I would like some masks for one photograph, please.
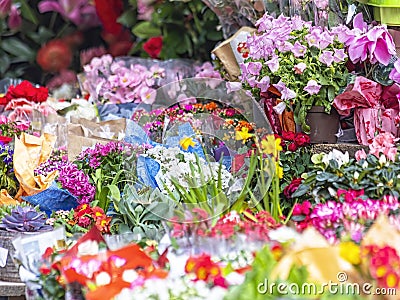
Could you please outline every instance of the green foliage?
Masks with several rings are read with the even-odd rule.
[[[222,186],[222,161],[220,162],[217,176],[210,176],[207,180],[202,171],[204,167],[201,163],[198,156],[196,154],[196,164],[190,163],[190,173],[185,179],[189,187],[184,186],[175,178],[171,178],[171,182],[176,191],[172,191],[167,185],[165,188],[167,190],[170,197],[176,204],[180,204],[178,209],[180,214],[184,213],[186,207],[197,207],[206,211],[209,216],[216,216],[228,210],[232,202],[229,200],[228,196]],[[196,174],[200,174],[200,180],[196,179]],[[210,174],[214,174],[213,173],[210,167]]]
[[[292,267],[286,280],[271,280],[271,274],[277,263],[272,254],[268,245],[261,249],[257,254],[252,265],[252,270],[246,273],[245,281],[240,285],[234,287],[230,290],[225,298],[227,300],[240,300],[277,299],[278,297],[283,295],[278,293],[276,288],[271,289],[271,294],[269,290],[263,294],[263,290],[275,283],[275,287],[280,283],[286,283],[288,286],[290,283],[294,283],[300,286],[307,281],[308,273],[304,266],[298,267],[294,266]],[[289,296],[294,297],[296,295],[290,295],[290,291],[285,297]]]
[[[219,25],[217,17],[201,0],[177,1],[168,1],[164,0],[156,2],[150,21],[142,21],[134,25],[131,32],[138,38],[136,47],[132,50],[132,54],[146,56],[147,54],[142,50],[142,46],[145,41],[151,37],[158,36],[163,36],[163,47],[160,56],[161,59],[179,58],[191,58],[199,60],[209,60],[210,52],[214,47],[217,41],[222,40],[222,32],[216,28]],[[126,24],[127,14],[132,15],[132,11],[136,11],[136,4],[131,1],[132,9],[121,18]],[[134,22],[128,21],[132,24]]]
[[[163,234],[163,230],[161,221],[166,218],[172,217],[172,213],[174,206],[172,201],[168,202],[165,195],[163,195],[157,190],[145,189],[139,192],[131,185],[126,185],[123,191],[121,198],[118,202],[114,203],[115,207],[115,211],[111,212],[112,218],[112,230],[116,231],[120,234],[130,232],[137,234],[144,238],[155,240],[160,240]]]
[[[375,155],[369,154],[366,159],[362,159],[358,161],[351,159],[343,163],[339,163],[333,158],[323,161],[324,154],[313,156],[314,165],[303,183],[293,195],[293,197],[299,197],[306,194],[315,196],[319,202],[335,197],[338,189],[350,190],[364,190],[365,196],[372,199],[380,199],[385,195],[392,195],[399,198],[400,180],[397,175],[400,171],[400,163],[397,159],[395,162],[384,160],[379,160]]]

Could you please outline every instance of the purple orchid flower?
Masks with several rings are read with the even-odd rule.
[[[79,27],[87,28],[96,26],[100,24],[96,11],[95,7],[90,4],[88,0],[45,0],[40,2],[38,6],[40,13],[50,12],[53,11],[57,12],[61,15],[66,19],[70,21]]]

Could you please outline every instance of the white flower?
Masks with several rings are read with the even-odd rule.
[[[293,241],[299,238],[299,236],[297,232],[291,228],[286,226],[282,226],[274,230],[270,230],[268,233],[269,238],[272,240],[279,241],[277,242],[284,243],[289,241]]]
[[[98,274],[97,274],[95,279],[97,287],[98,286],[102,286],[107,285],[111,282],[111,278],[109,274],[106,272],[102,272]]]
[[[97,242],[92,240],[87,240],[79,245],[78,247],[78,251],[79,255],[97,255],[99,251],[99,246]]]
[[[322,162],[327,166],[328,166],[330,161],[333,160],[335,160],[338,164],[339,169],[341,166],[346,164],[349,163],[350,159],[349,154],[346,150],[346,153],[342,153],[341,151],[334,149],[327,155],[324,155],[322,159]]]
[[[126,282],[131,283],[137,279],[138,277],[138,275],[136,271],[134,270],[125,270],[122,275],[122,279]]]

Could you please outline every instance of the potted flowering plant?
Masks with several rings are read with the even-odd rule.
[[[247,43],[249,50],[249,58],[241,66],[242,73],[241,78],[244,88],[248,89],[258,99],[263,99],[268,91],[275,91],[283,102],[273,108],[280,114],[286,109],[293,111],[296,124],[300,125],[305,133],[310,133],[312,129],[307,121],[307,114],[313,106],[322,106],[326,113],[330,113],[332,104],[336,94],[346,85],[349,74],[345,65],[347,61],[347,55],[344,49],[344,44],[340,42],[337,34],[327,29],[311,25],[311,23],[302,21],[299,17],[288,18],[281,15],[278,19],[266,14],[256,24],[258,28],[257,32],[248,38]]]

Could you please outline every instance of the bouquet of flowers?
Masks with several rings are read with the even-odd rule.
[[[155,99],[155,92],[156,80],[164,77],[164,69],[155,67],[149,69],[139,64],[135,65],[127,66],[124,61],[114,61],[111,55],[105,55],[99,58],[94,58],[88,65],[84,66],[84,70],[86,77],[83,85],[84,89],[90,92],[92,96],[97,97],[96,102],[101,103],[109,102],[114,104],[119,103],[126,103],[130,102],[152,104]]]
[[[281,114],[285,109],[293,110],[296,124],[301,125],[304,132],[309,132],[310,128],[306,121],[307,112],[313,106],[323,106],[329,114],[334,99],[341,89],[347,85],[348,72],[346,67],[347,55],[338,34],[325,28],[315,26],[303,21],[298,17],[288,18],[281,15],[278,19],[266,14],[256,23],[258,29],[256,33],[248,38],[247,43],[249,50],[249,58],[240,65],[242,73],[241,78],[244,87],[250,91],[258,99],[265,98],[268,91],[274,91],[283,101],[273,109]]]

